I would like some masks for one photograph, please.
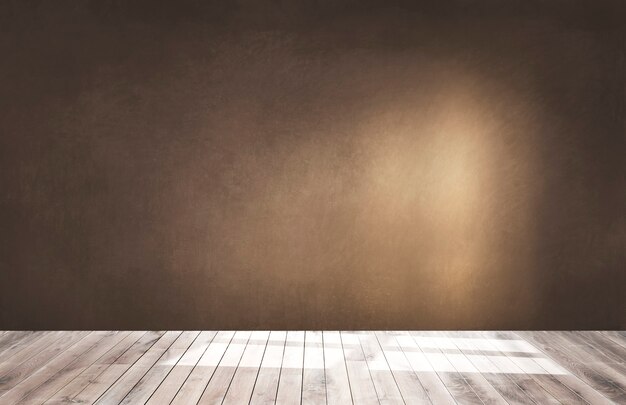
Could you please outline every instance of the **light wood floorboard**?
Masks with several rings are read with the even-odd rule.
[[[0,331],[0,405],[27,404],[31,405],[106,404],[194,405],[201,404],[362,404],[366,405],[385,404],[626,404],[626,332],[619,331],[280,331]]]

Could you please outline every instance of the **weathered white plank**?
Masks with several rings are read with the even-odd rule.
[[[238,331],[235,334],[207,386],[199,400],[198,404],[221,404],[224,398],[240,362],[251,334],[249,331]]]
[[[306,331],[305,336],[304,367],[303,373],[302,398],[302,404],[318,404],[326,402],[326,392],[323,343],[323,336],[322,332],[316,331]]]
[[[269,331],[253,331],[247,345],[229,388],[224,399],[223,404],[234,404],[249,403],[251,399],[253,391],[267,345],[267,341],[269,337]]]
[[[133,388],[176,340],[182,332],[168,331],[160,339],[127,370],[96,402],[100,405],[114,403],[119,404]]]
[[[323,331],[323,340],[325,363],[324,361],[326,381],[327,401],[328,404],[344,404],[353,403],[349,378],[347,372],[346,363],[343,350],[342,341],[339,332],[333,331]]]
[[[374,333],[368,332],[358,333],[359,338],[366,362],[376,390],[379,400],[381,404],[396,404],[405,402],[397,385],[388,363]]]
[[[301,331],[288,331],[286,338],[285,347],[281,369],[276,400],[277,404],[283,404],[287,405],[300,404],[302,396],[302,389],[304,362],[304,351],[305,332]]]
[[[174,398],[197,364],[202,356],[206,351],[216,334],[214,331],[203,331],[184,354],[176,363],[173,368],[146,403],[150,405],[169,404]]]
[[[93,381],[97,379],[104,371],[137,342],[143,336],[147,333],[143,331],[136,331],[129,334],[104,355],[88,367],[75,378],[49,398],[45,403],[46,405],[70,403],[73,398],[84,389]]]
[[[250,403],[254,405],[269,404],[273,404],[276,400],[285,344],[287,333],[283,331],[272,331],[269,336],[267,344]]]
[[[209,345],[209,346],[193,369],[191,373],[174,398],[172,404],[179,405],[191,403],[197,403],[222,359],[231,341],[235,337],[235,332],[231,331],[219,331],[216,335]]]

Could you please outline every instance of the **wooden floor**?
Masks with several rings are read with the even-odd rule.
[[[0,331],[0,404],[66,404],[70,403],[125,404],[244,404],[248,403],[311,404],[507,404],[626,404],[626,332],[463,332],[385,331],[381,332],[293,331],[184,331],[45,331]]]

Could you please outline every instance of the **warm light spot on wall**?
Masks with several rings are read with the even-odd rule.
[[[493,178],[497,170],[497,150],[493,145],[500,119],[490,112],[488,100],[480,95],[478,86],[467,86],[461,80],[448,84],[440,97],[433,101],[427,111],[417,108],[412,112],[410,102],[389,106],[365,128],[367,132],[366,142],[371,158],[367,173],[365,204],[370,205],[366,231],[381,237],[399,232],[406,239],[418,241],[420,246],[429,246],[423,252],[429,256],[428,269],[414,267],[414,271],[434,273],[434,280],[451,293],[448,299],[465,308],[471,307],[473,289],[471,281],[483,270],[488,259],[488,250],[495,237],[484,226],[485,218],[494,218],[489,199],[498,192]]]
[[[209,201],[203,211],[193,207],[185,212],[201,213],[187,220],[194,224],[208,212],[210,236],[221,240],[219,247],[207,254],[207,260],[216,260],[223,271],[215,272],[222,292],[228,291],[232,305],[240,305],[241,283],[258,293],[258,305],[275,302],[276,320],[290,315],[281,301],[298,300],[306,308],[328,308],[359,317],[390,320],[403,312],[405,319],[413,319],[407,308],[419,308],[430,322],[446,321],[456,324],[471,319],[482,319],[491,302],[475,296],[492,290],[500,303],[509,298],[501,296],[509,291],[529,291],[530,277],[516,281],[510,269],[524,269],[532,260],[533,189],[534,165],[526,135],[533,133],[524,99],[503,107],[494,94],[505,90],[483,78],[464,78],[460,73],[442,72],[440,84],[427,84],[422,93],[396,91],[367,103],[361,103],[342,118],[300,129],[297,134],[277,135],[275,142],[259,142],[250,134],[250,141],[232,147],[232,160],[220,174],[229,203],[214,203],[214,195],[182,201]],[[197,173],[202,171],[191,165],[184,173]],[[199,155],[195,165],[203,167],[205,157]],[[327,315],[311,310],[310,316],[322,318]],[[192,182],[185,187],[197,193]],[[271,296],[266,291],[281,292]],[[518,254],[520,247],[528,250]]]

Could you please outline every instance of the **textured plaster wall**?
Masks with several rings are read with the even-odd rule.
[[[539,328],[626,328],[626,231],[625,36],[626,7],[622,1],[460,1],[444,2],[296,1],[173,2],[132,1],[6,1],[0,10],[0,328],[290,328],[360,329],[379,328]]]

